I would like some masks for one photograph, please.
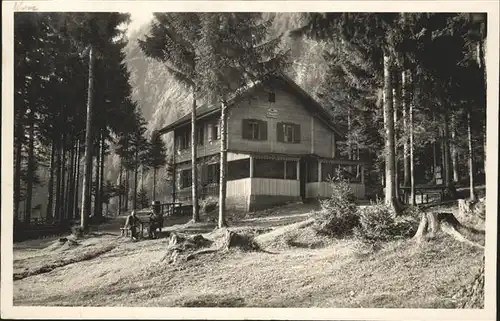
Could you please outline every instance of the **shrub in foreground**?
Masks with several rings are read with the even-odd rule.
[[[412,216],[405,216],[395,217],[394,214],[390,208],[384,204],[376,204],[376,205],[365,207],[359,211],[359,226],[355,228],[354,235],[368,243],[381,242],[404,238],[412,237],[415,233],[418,227],[418,219]]]
[[[321,209],[316,220],[314,227],[318,233],[336,236],[341,236],[349,234],[353,231],[353,228],[359,224],[358,213],[357,214],[358,209],[355,202],[356,198],[352,191],[348,182],[342,179],[338,178],[334,180],[330,180],[332,191],[330,198],[320,201]]]

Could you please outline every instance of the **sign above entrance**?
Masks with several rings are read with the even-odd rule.
[[[267,114],[266,117],[269,118],[277,118],[278,114],[278,113],[277,109],[270,108],[267,110]]]

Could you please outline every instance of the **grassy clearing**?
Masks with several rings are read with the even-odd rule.
[[[483,251],[457,242],[446,236],[418,245],[410,240],[388,242],[378,249],[371,248],[351,238],[337,240],[325,239],[313,235],[307,221],[308,212],[286,214],[282,209],[260,220],[257,214],[233,229],[254,233],[259,244],[275,253],[231,251],[209,253],[179,264],[160,262],[167,246],[167,239],[151,240],[134,243],[108,235],[86,239],[89,248],[98,248],[108,244],[116,244],[115,248],[92,259],[56,268],[46,273],[28,277],[14,282],[14,304],[38,306],[170,306],[190,307],[194,306],[269,307],[346,307],[455,308],[458,304],[452,297],[461,286],[470,282],[481,263]],[[52,262],[56,256],[70,257],[75,249],[57,252],[19,248],[14,250],[16,266],[20,269],[37,261]],[[193,230],[202,229],[208,239],[216,239],[219,233],[203,223],[184,226]],[[283,221],[300,223],[283,226]]]

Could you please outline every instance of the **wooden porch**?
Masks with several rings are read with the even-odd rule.
[[[244,202],[248,205],[251,201],[250,198],[254,196],[279,197],[283,199],[296,200],[331,196],[331,187],[329,177],[335,177],[337,171],[343,172],[347,178],[356,196],[361,199],[365,198],[364,169],[365,164],[360,161],[332,159],[323,159],[315,157],[307,157],[266,154],[260,155],[228,153],[227,181],[226,198],[240,202]],[[214,182],[213,176],[218,177],[218,172],[211,174],[209,183],[203,180],[208,177],[202,172],[198,191],[199,199],[204,199],[208,197],[219,197],[219,185],[217,181]],[[189,203],[192,198],[191,186],[176,190],[175,200]],[[219,164],[209,164],[218,168]],[[190,169],[185,169],[189,175]]]

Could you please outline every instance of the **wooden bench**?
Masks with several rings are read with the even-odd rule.
[[[120,234],[121,236],[130,237],[128,236],[132,237],[130,227],[121,227],[120,230]],[[142,238],[143,238],[144,225],[150,222],[140,222],[139,225],[140,225],[139,230],[139,237]]]

